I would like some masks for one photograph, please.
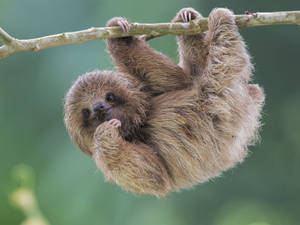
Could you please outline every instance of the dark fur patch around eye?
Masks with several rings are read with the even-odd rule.
[[[116,100],[116,96],[112,93],[107,93],[105,98],[106,102],[115,102]]]
[[[84,119],[82,125],[84,128],[90,127],[89,126],[90,124],[88,120]]]
[[[105,97],[105,101],[109,103],[123,104],[124,103],[124,99],[122,97],[118,96],[113,93],[109,92],[111,93],[107,93]]]
[[[91,113],[91,111],[89,109],[85,108],[83,109],[82,110],[82,114],[84,119],[88,119],[90,117]]]

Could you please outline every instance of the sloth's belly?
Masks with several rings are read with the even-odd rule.
[[[221,133],[216,129],[214,120],[207,111],[206,106],[200,104],[205,99],[201,99],[192,91],[188,92],[180,91],[181,92],[170,93],[163,96],[159,96],[153,100],[153,108],[149,118],[147,127],[145,130],[148,137],[148,144],[152,146],[162,158],[173,180],[175,189],[191,187],[193,184],[204,182],[213,177],[220,175],[221,172],[233,166],[244,157],[244,149],[238,147],[234,147],[235,139],[230,133],[227,134]],[[240,157],[232,157],[237,154]]]
[[[152,104],[152,110],[148,122],[150,128],[152,132],[151,136],[155,133],[160,133],[168,136],[167,139],[172,138],[178,139],[179,142],[197,142],[197,136],[195,133],[199,132],[199,123],[201,124],[205,119],[204,114],[205,113],[201,111],[201,107],[199,103],[199,97],[197,97],[197,93],[193,90],[185,91],[187,90],[178,91],[170,92],[160,96],[153,98]]]
[[[154,148],[162,158],[174,182],[174,187],[179,189],[190,187],[196,183],[206,181],[209,177],[218,175],[219,173],[215,171],[203,171],[205,166],[204,161],[211,159],[210,152],[210,147],[203,145],[203,138],[206,135],[202,135],[205,121],[196,97],[192,91],[190,92],[179,91],[175,93],[169,93],[164,96],[159,96],[155,99],[153,99],[153,107],[147,124],[146,132],[148,137],[148,144]]]

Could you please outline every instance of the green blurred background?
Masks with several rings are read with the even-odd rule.
[[[261,135],[261,141],[255,147],[251,147],[251,153],[244,163],[223,174],[223,176],[189,190],[173,193],[165,199],[159,200],[152,197],[134,195],[123,191],[117,186],[104,182],[104,177],[89,157],[80,152],[70,139],[63,124],[63,97],[78,75],[96,69],[111,69],[113,65],[107,53],[103,39],[78,45],[72,45],[53,48],[37,52],[19,53],[0,61],[0,225],[18,224],[25,218],[20,211],[11,206],[9,196],[12,188],[11,171],[14,166],[23,163],[30,165],[36,173],[36,195],[42,210],[51,224],[60,225],[102,224],[115,225],[243,225],[298,225],[300,220],[300,69],[300,26],[292,25],[247,28],[240,31],[248,45],[256,68],[255,81],[264,87],[267,96],[263,119],[264,126]],[[250,1],[240,0],[185,0],[154,0],[150,1],[132,0],[127,1],[117,0],[54,0],[50,1],[42,0],[0,0],[0,26],[16,38],[33,38],[68,31],[74,31],[88,28],[92,26],[104,26],[107,20],[115,16],[124,16],[132,21],[153,23],[170,21],[178,10],[184,7],[193,7],[206,17],[213,7],[227,7],[233,9],[236,14],[241,14],[245,11],[271,11],[300,10],[300,0],[254,0]],[[149,42],[152,46],[177,60],[175,37],[162,37]]]

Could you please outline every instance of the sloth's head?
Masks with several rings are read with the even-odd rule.
[[[140,91],[140,87],[137,83],[125,78],[123,75],[112,71],[94,71],[85,74],[79,77],[72,86],[65,97],[65,123],[68,131],[71,137],[81,150],[88,154],[92,154],[89,150],[93,141],[93,136],[96,129],[99,125],[114,118],[120,120],[122,125],[119,128],[120,135],[125,139],[129,140],[137,134],[139,129],[145,121],[148,107],[148,103],[146,94]]]

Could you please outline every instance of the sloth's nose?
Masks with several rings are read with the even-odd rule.
[[[102,102],[98,102],[94,104],[93,107],[93,111],[96,112],[101,112],[109,109],[110,107],[110,106],[105,104]]]

